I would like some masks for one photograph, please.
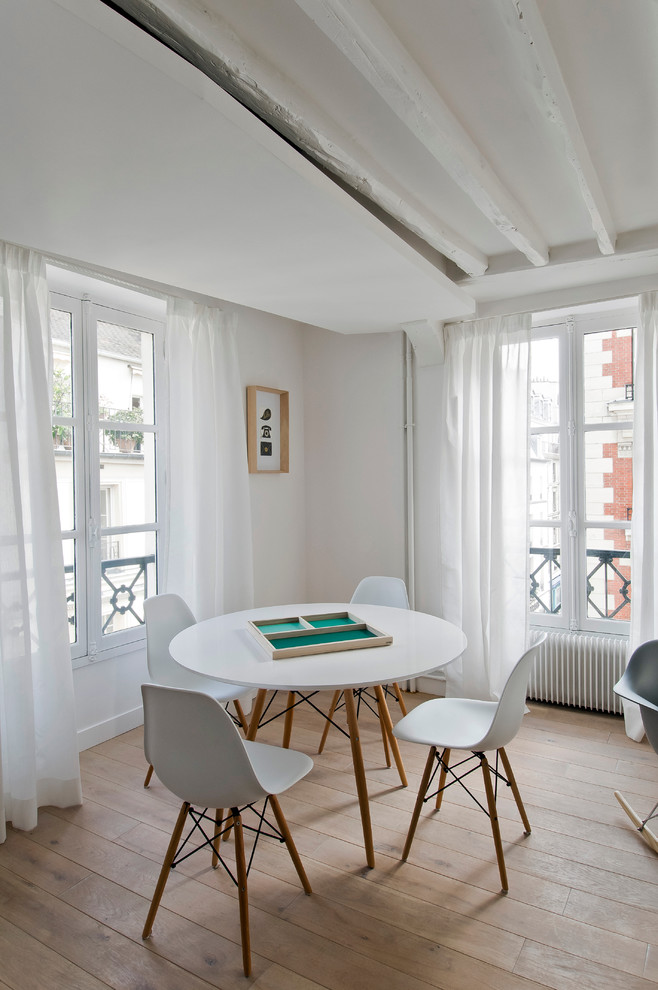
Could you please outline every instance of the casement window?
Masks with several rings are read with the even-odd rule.
[[[49,270],[49,286],[63,281],[64,292],[51,291],[50,325],[53,349],[53,448],[56,467],[65,568],[71,648],[75,664],[103,658],[125,650],[144,637],[143,598],[156,593],[161,526],[163,439],[161,432],[162,367],[164,304],[150,297],[82,277],[53,273]]]
[[[626,633],[630,617],[633,426],[634,345],[637,323],[637,305],[633,299],[622,303],[593,306],[569,312],[539,314],[534,318],[531,348],[530,443],[529,465],[530,569],[529,605],[531,624],[573,630]]]

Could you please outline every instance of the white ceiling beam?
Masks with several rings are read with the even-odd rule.
[[[587,147],[556,55],[540,13],[536,0],[498,0],[513,38],[523,58],[529,57],[533,65],[540,94],[549,119],[554,123],[560,134],[568,161],[576,173],[580,193],[590,217],[592,225],[601,253],[608,255],[615,252],[616,230],[604,195]]]
[[[497,229],[535,265],[545,265],[548,260],[548,247],[534,224],[504,186],[462,125],[442,99],[432,84],[369,0],[294,0],[298,5],[366,78],[381,97]]]
[[[371,200],[393,219],[472,276],[482,275],[488,267],[488,257],[460,234],[432,213],[382,167],[331,118],[306,96],[302,90],[277,70],[264,58],[247,47],[221,16],[202,0],[114,0],[118,6],[224,88],[317,163],[367,200]]]

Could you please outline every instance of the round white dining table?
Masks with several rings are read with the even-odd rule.
[[[387,606],[341,603],[304,603],[251,609],[222,615],[196,623],[175,636],[169,647],[173,659],[185,667],[223,682],[235,683],[258,689],[250,722],[249,738],[255,738],[268,690],[295,692],[327,690],[343,690],[368,866],[374,867],[375,859],[366,779],[360,743],[354,689],[372,686],[376,693],[380,712],[402,782],[406,785],[406,778],[381,685],[407,680],[444,666],[459,656],[466,647],[466,636],[457,626],[430,614]],[[276,660],[249,630],[248,622],[341,612],[347,611],[393,639],[390,645],[341,650]]]

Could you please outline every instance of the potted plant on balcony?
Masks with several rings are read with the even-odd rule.
[[[121,429],[119,430],[108,430],[108,437],[115,446],[120,450],[126,452],[131,452],[141,447],[144,435],[142,431]],[[107,419],[114,422],[129,423],[143,423],[143,412],[141,408],[131,408],[129,409],[117,409],[107,416]]]

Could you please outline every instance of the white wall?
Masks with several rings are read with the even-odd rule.
[[[238,311],[239,358],[246,418],[246,386],[260,385],[289,391],[290,408],[290,471],[285,474],[250,474],[251,503],[254,551],[255,606],[305,601],[306,595],[305,522],[304,391],[303,336],[307,329],[301,324],[241,307]]]
[[[404,343],[402,333],[341,335],[310,327],[304,331],[304,392],[305,422],[307,599],[347,601],[359,580],[368,574],[405,576],[405,537]]]

